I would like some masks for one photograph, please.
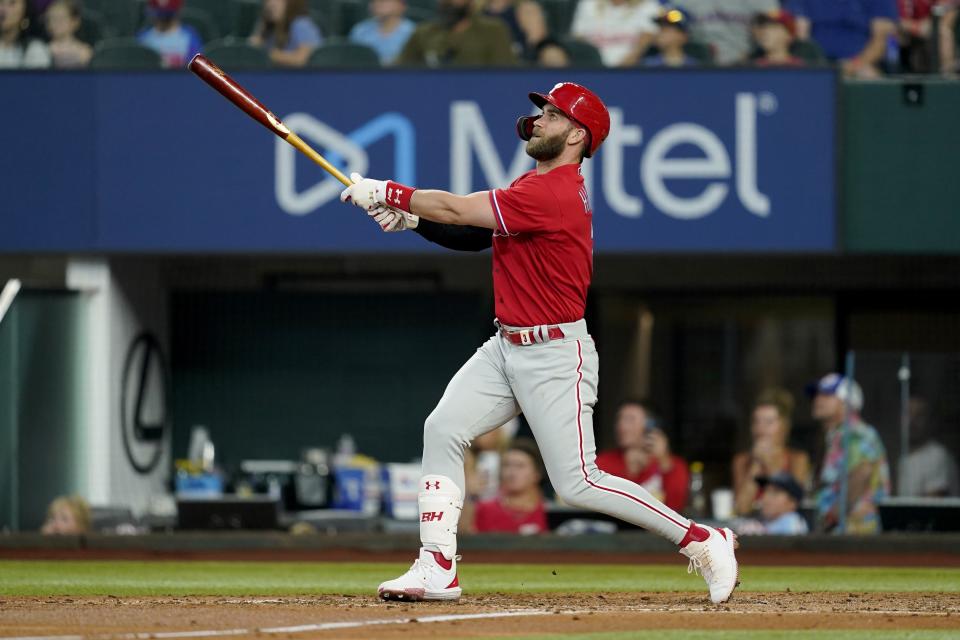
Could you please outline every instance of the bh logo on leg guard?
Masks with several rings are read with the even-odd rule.
[[[463,497],[459,486],[449,477],[438,475],[426,475],[421,477],[420,484],[423,488],[418,494],[418,504],[420,516],[420,534],[422,546],[427,550],[440,552],[448,561],[456,556],[456,536],[458,522],[463,504]]]

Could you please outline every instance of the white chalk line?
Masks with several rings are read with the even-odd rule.
[[[430,623],[547,615],[555,613],[551,610],[514,610],[501,612],[437,615],[408,618],[402,618],[332,622],[280,627],[244,629],[203,630],[142,633],[128,633],[84,636],[78,635],[3,637],[0,640],[156,640],[240,636],[258,633],[265,634],[288,634],[364,627],[369,626],[416,623],[426,624]],[[562,611],[566,614],[579,613],[575,611]]]

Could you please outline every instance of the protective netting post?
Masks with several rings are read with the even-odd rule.
[[[898,471],[902,474],[905,468],[909,451],[910,411],[909,405],[911,372],[910,358],[908,353],[904,352],[901,358],[901,364],[897,375],[900,385],[900,446]]]
[[[849,471],[848,466],[849,458],[848,453],[850,441],[850,420],[853,409],[851,405],[853,394],[849,392],[845,395],[843,421],[841,427],[841,463],[840,494],[837,505],[838,513],[838,520],[837,533],[842,534],[846,533],[848,482]],[[844,372],[848,389],[852,389],[855,370],[855,354],[854,350],[849,350],[846,355]]]

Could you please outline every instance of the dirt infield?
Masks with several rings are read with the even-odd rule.
[[[371,638],[396,638],[458,638],[669,629],[846,630],[955,630],[960,634],[960,594],[874,593],[777,593],[738,593],[730,604],[711,606],[702,594],[662,593],[488,595],[468,596],[453,604],[386,604],[371,596],[327,596],[303,598],[223,598],[14,597],[0,599],[0,637],[106,636],[145,637],[155,633],[167,638],[214,637],[249,638]]]

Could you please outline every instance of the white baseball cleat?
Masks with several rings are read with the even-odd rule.
[[[384,582],[378,588],[378,596],[385,600],[414,601],[457,600],[461,595],[457,574],[456,559],[446,560],[441,553],[421,548],[419,557],[405,574],[395,579]]]
[[[699,573],[705,580],[709,588],[711,601],[716,605],[728,601],[739,582],[738,565],[734,550],[739,546],[735,534],[728,528],[719,529],[703,526],[710,534],[703,542],[693,541],[680,549],[680,553],[689,558],[688,573]]]

